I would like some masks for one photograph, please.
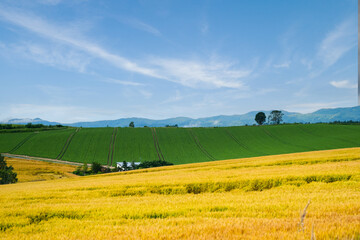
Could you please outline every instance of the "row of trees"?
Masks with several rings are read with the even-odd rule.
[[[57,125],[50,125],[36,124],[29,123],[25,125],[9,124],[0,124],[0,129],[14,129],[31,128],[58,128],[63,127],[63,126],[59,124]]]
[[[271,124],[280,124],[282,122],[282,118],[284,114],[281,111],[277,110],[272,110],[268,118],[268,123]],[[266,121],[266,116],[264,112],[258,112],[255,117],[255,121],[260,125],[263,125]]]
[[[108,167],[103,166],[99,163],[95,162],[93,162],[89,168],[87,163],[85,163],[81,166],[78,167],[73,173],[77,175],[83,176],[87,175],[114,172],[133,170],[140,169],[155,167],[166,166],[173,165],[173,163],[168,162],[161,160],[155,160],[151,161],[145,161],[138,164],[134,162],[129,163],[125,161],[123,161],[122,166],[121,168],[116,167],[111,169]]]
[[[92,166],[89,168],[87,163],[85,163],[81,166],[77,167],[77,168],[73,173],[77,175],[83,176],[87,175],[103,173],[108,173],[113,171],[114,172],[119,170],[115,169],[110,169],[109,167],[105,167],[100,164],[101,163],[94,162],[90,165]]]
[[[162,160],[155,160],[151,161],[144,161],[137,165],[135,162],[131,162],[130,167],[129,164],[125,161],[123,161],[122,166],[123,166],[121,170],[120,168],[116,171],[123,171],[140,169],[156,167],[164,166],[168,166],[173,165],[173,163]]]

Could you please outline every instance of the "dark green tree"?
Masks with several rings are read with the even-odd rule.
[[[131,163],[131,166],[132,170],[136,170],[138,167],[133,160]]]
[[[133,120],[131,123],[130,121],[129,127],[130,127],[134,128],[135,126]]]
[[[125,161],[123,161],[123,166],[122,166],[124,171],[127,171],[128,169],[127,162]]]
[[[266,120],[266,116],[264,112],[258,112],[255,117],[255,121],[260,125],[262,125]]]
[[[88,166],[86,162],[83,164],[83,175],[85,176],[88,170]]]
[[[273,110],[270,114],[268,119],[270,123],[275,124],[280,124],[282,122],[282,118],[284,114],[281,111],[277,110]]]
[[[101,164],[97,163],[98,162],[93,162],[91,166],[91,170],[94,174],[98,174],[96,173],[101,172],[102,167]]]
[[[0,156],[0,184],[6,184],[15,183],[18,181],[17,177],[17,173],[15,172],[13,172],[13,167],[11,166],[7,166],[7,164],[3,156]]]

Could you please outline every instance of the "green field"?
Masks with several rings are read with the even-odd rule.
[[[113,165],[115,165],[117,161],[128,161],[141,162],[147,160],[154,160],[158,159],[158,158],[150,128],[118,128],[115,144],[114,153],[114,160]]]
[[[102,164],[106,164],[107,162],[108,152],[112,136],[113,128],[83,128],[73,136],[73,138],[67,150],[62,159],[62,160],[91,163],[92,162],[98,162]]]
[[[52,158],[56,158],[65,144],[70,135],[76,130],[74,129],[67,129],[63,130],[44,131],[36,133],[32,137],[27,141],[19,148],[11,153],[15,154],[32,156],[39,157]]]
[[[307,124],[295,124],[291,125],[250,126],[215,128],[93,128],[83,128],[74,134],[67,148],[63,148],[71,135],[77,130],[73,128],[65,130],[44,131],[39,133],[0,133],[0,152],[8,152],[17,146],[16,150],[11,153],[24,155],[55,158],[63,151],[65,152],[61,159],[69,161],[90,163],[94,161],[104,164],[112,164],[114,167],[117,161],[140,161],[161,159],[176,164],[180,164],[249,157],[320,150],[355,147],[360,147],[360,125]]]
[[[31,135],[34,133],[30,132],[22,132],[20,133],[0,133],[0,152],[9,152],[19,144],[24,141]]]

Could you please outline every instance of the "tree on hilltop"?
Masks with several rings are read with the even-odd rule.
[[[268,119],[270,123],[271,122],[273,124],[280,124],[282,122],[282,118],[284,114],[281,111],[277,110],[273,110],[270,114]]]
[[[264,112],[258,112],[255,117],[255,121],[260,125],[262,125],[266,120],[266,116]]]
[[[129,127],[134,128],[135,126],[133,120],[131,123],[130,121]]]

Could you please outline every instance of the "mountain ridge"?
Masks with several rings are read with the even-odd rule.
[[[112,120],[106,120],[83,122],[77,122],[68,124],[64,124],[57,122],[48,121],[38,118],[32,119],[28,118],[22,119],[17,118],[2,122],[0,123],[11,124],[26,124],[30,122],[34,124],[54,125],[59,124],[75,127],[127,127],[132,120],[135,124],[135,127],[142,127],[146,126],[151,127],[163,127],[167,125],[177,125],[180,127],[215,127],[236,126],[257,124],[254,119],[256,114],[261,111],[253,111],[243,114],[221,115],[199,118],[179,117],[157,120],[145,118],[132,117],[130,118],[123,118]],[[360,106],[353,107],[333,108],[320,109],[314,112],[305,114],[280,110],[284,113],[283,122],[288,123],[309,123],[341,121],[360,121]],[[264,112],[268,117],[271,111],[265,109]]]

